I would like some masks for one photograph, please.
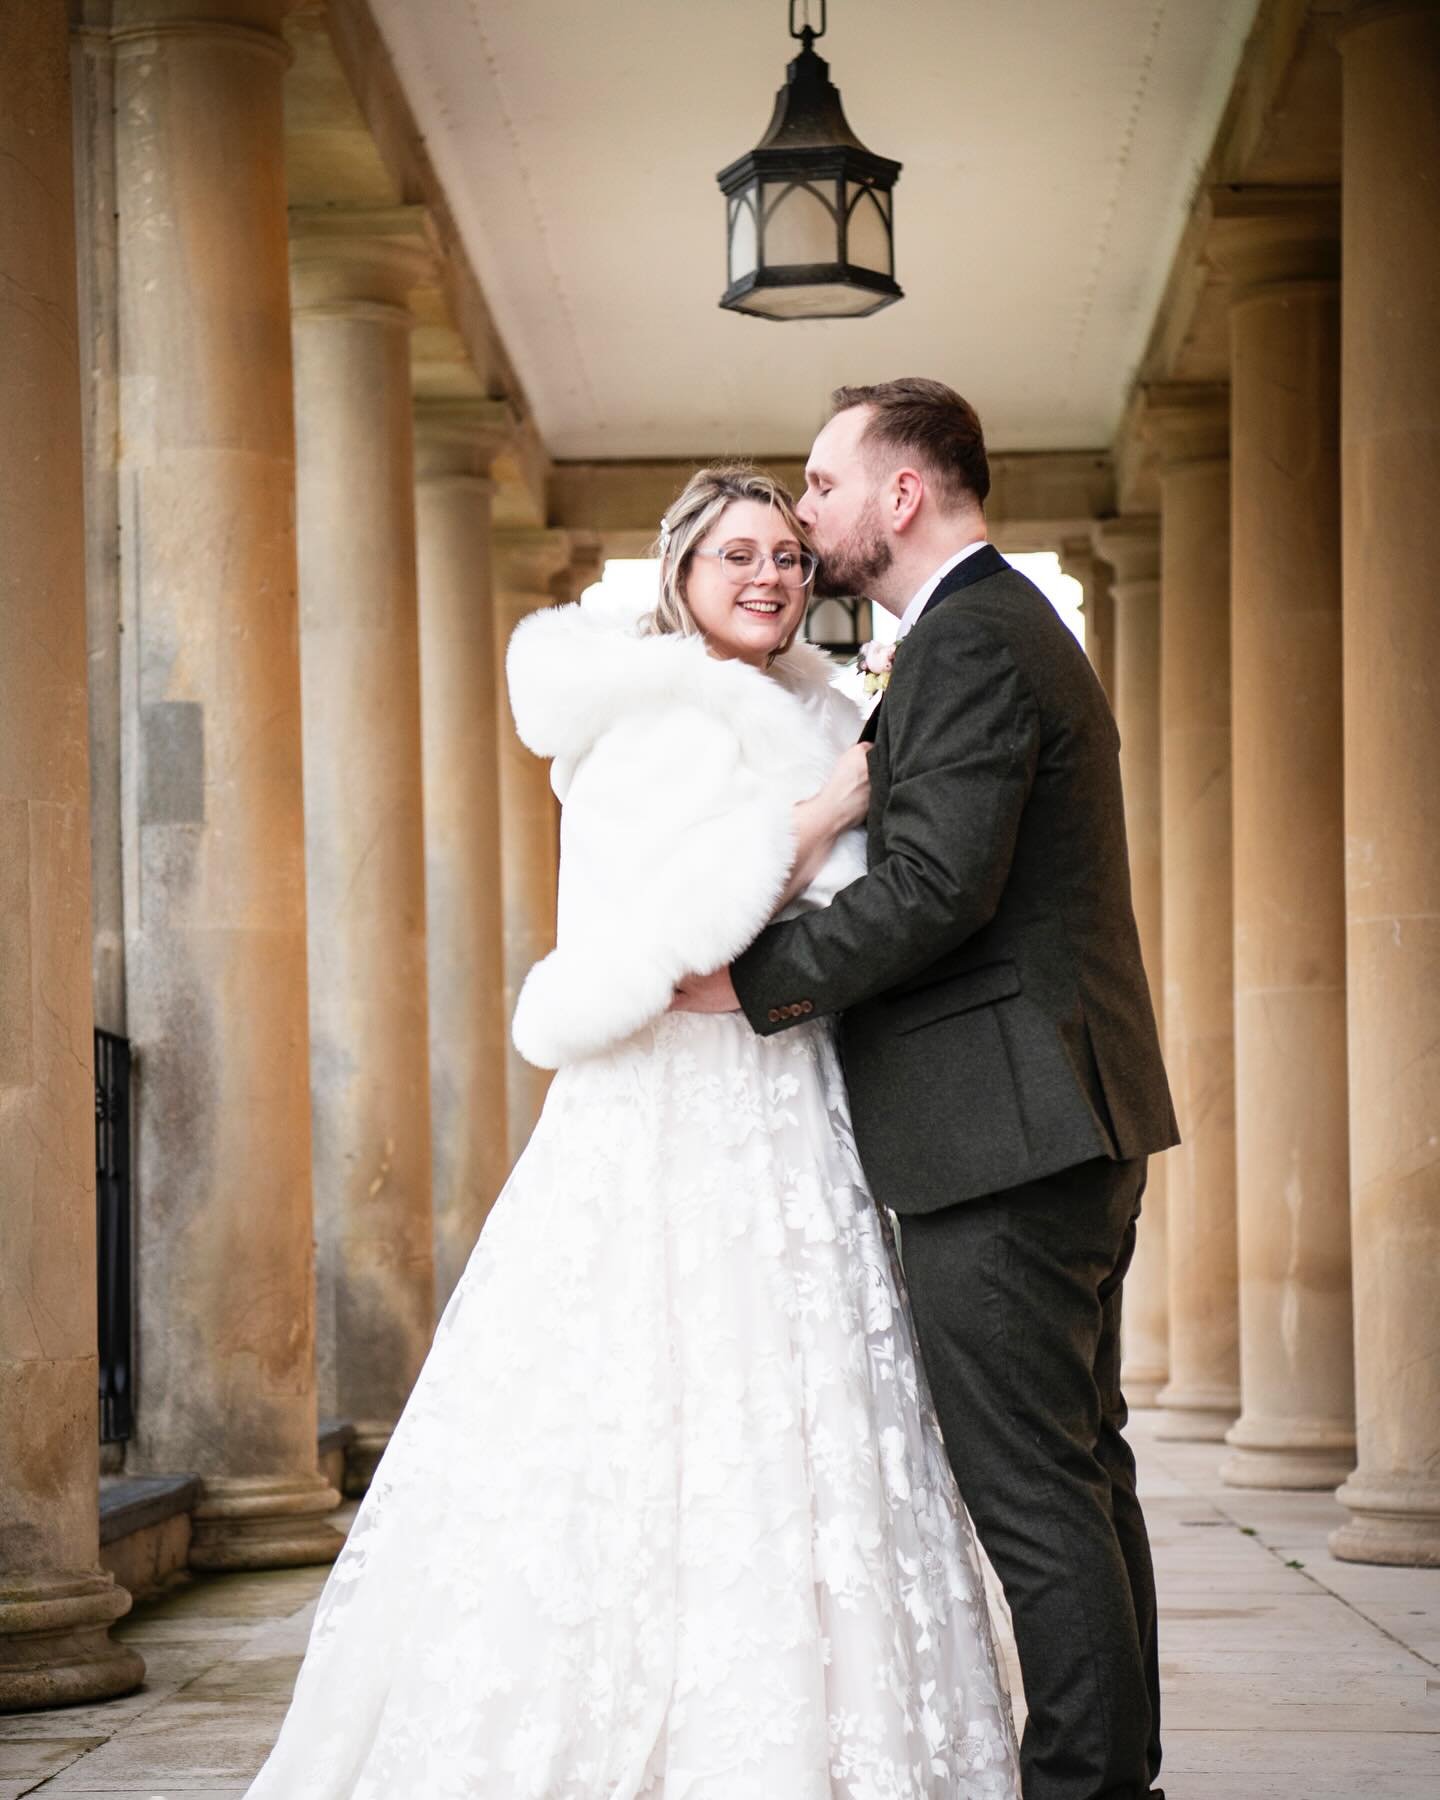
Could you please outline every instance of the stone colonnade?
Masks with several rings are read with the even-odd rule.
[[[128,1692],[145,1674],[140,1656],[109,1641],[108,1626],[129,1607],[129,1596],[98,1565],[98,1425],[95,1284],[75,1277],[95,1264],[85,593],[80,378],[73,209],[68,31],[62,9],[30,8],[6,28],[0,66],[0,280],[10,298],[0,339],[0,442],[5,478],[0,485],[0,1037],[0,1445],[0,1710],[88,1701]]]
[[[1164,1018],[1161,798],[1160,617],[1160,530],[1154,516],[1131,516],[1108,521],[1097,528],[1094,547],[1112,572],[1109,665],[1112,704],[1118,726],[1133,904],[1156,1019]],[[1155,1405],[1169,1375],[1168,1233],[1166,1191],[1169,1157],[1152,1158],[1131,1270],[1127,1282],[1123,1342],[1125,1392],[1132,1404]]]
[[[87,330],[117,352],[114,419],[82,405],[67,9],[48,0],[6,37],[0,89],[0,268],[25,297],[0,345],[11,477],[0,494],[6,685],[0,755],[0,1146],[25,1152],[0,1185],[0,1437],[11,1448],[0,1484],[0,1709],[100,1697],[136,1686],[144,1664],[107,1637],[129,1599],[99,1567],[95,1282],[94,1141],[90,1032],[98,1004],[134,1044],[140,1404],[125,1472],[200,1475],[189,1560],[207,1569],[328,1561],[342,1540],[326,1518],[338,1499],[317,1466],[317,1398],[360,1428],[348,1477],[363,1483],[401,1407],[448,1295],[545,1091],[528,1069],[517,1092],[507,1053],[504,938],[542,955],[552,938],[557,809],[521,780],[502,829],[525,876],[501,897],[502,759],[517,749],[498,671],[512,621],[578,570],[568,535],[536,532],[493,583],[488,462],[518,428],[501,402],[424,402],[414,431],[407,297],[427,259],[425,223],[417,212],[289,214],[282,114],[285,0],[117,0],[111,30],[87,35],[81,140],[94,160],[82,225],[114,219],[114,242],[87,242]],[[87,734],[100,708],[98,807],[118,849],[102,955],[91,929]],[[100,520],[90,631],[110,666],[87,690],[85,480]]]
[[[379,216],[341,210],[294,219],[292,242],[305,777],[312,1103],[317,1252],[318,1373],[321,1410],[353,1421],[357,1438],[347,1462],[347,1484],[364,1488],[429,1348],[434,1312],[420,672],[407,293],[417,285],[428,261],[415,216],[399,209]]]
[[[525,968],[552,944],[558,820],[543,766],[514,741],[500,672],[509,631],[528,610],[571,596],[585,573],[565,532],[491,532],[488,462],[513,425],[495,402],[425,403],[412,437],[407,302],[425,240],[414,214],[287,219],[281,98],[284,0],[116,0],[112,33],[117,429],[93,421],[91,498],[119,533],[113,754],[117,905],[100,962],[137,1052],[141,1413],[128,1469],[203,1476],[191,1560],[214,1569],[326,1560],[338,1547],[317,1462],[316,1220],[322,1245],[319,1397],[362,1424],[359,1476],[380,1448],[480,1222],[533,1123],[549,1081],[509,1051],[504,1024]],[[1341,326],[1333,195],[1217,196],[1213,253],[1233,284],[1229,393],[1164,386],[1148,396],[1161,467],[1162,516],[1102,526],[1086,580],[1093,655],[1121,722],[1136,907],[1188,1142],[1153,1171],[1126,1323],[1127,1380],[1179,1436],[1228,1437],[1227,1480],[1278,1485],[1344,1483],[1340,1557],[1440,1563],[1440,1329],[1432,1294],[1440,1243],[1434,1120],[1440,975],[1440,823],[1433,774],[1440,671],[1430,574],[1440,462],[1440,190],[1414,176],[1440,158],[1440,9],[1430,0],[1353,0],[1340,42],[1345,85]],[[0,1172],[0,1228],[24,1254],[0,1259],[0,1437],[19,1445],[0,1498],[0,1707],[85,1699],[133,1687],[142,1668],[106,1636],[126,1599],[96,1567],[94,1300],[73,1272],[94,1262],[79,390],[64,7],[28,7],[0,65],[0,265],[25,297],[0,345],[12,479],[0,498],[6,732],[0,738],[0,1109],[4,1141],[44,1147]],[[102,467],[96,431],[120,445]]]
[[[526,971],[555,945],[558,860],[558,816],[547,763],[530,752],[513,732],[503,661],[510,636],[523,617],[554,602],[554,582],[567,578],[573,552],[568,534],[558,531],[515,531],[495,534],[495,641],[500,745],[501,882],[503,918],[505,1018],[510,1019]],[[528,1139],[550,1086],[550,1073],[530,1067],[507,1040],[507,1125],[510,1156],[517,1157]]]
[[[1215,196],[1214,252],[1231,281],[1232,599],[1236,1131],[1242,1415],[1229,1434],[1225,1480],[1238,1485],[1335,1488],[1353,1466],[1353,1365],[1349,1243],[1340,619],[1338,195],[1270,190],[1258,196]]]
[[[1058,548],[1058,559],[1063,572],[1075,579],[1081,588],[1081,609],[1084,621],[1084,644],[1087,655],[1113,706],[1114,700],[1115,606],[1112,566],[1097,551],[1097,540],[1094,532],[1062,538]]]
[[[498,402],[430,400],[417,410],[417,503],[433,1174],[436,1289],[441,1307],[449,1297],[510,1166],[506,1087],[508,1041],[501,886],[500,747],[510,716],[495,676],[498,664],[492,569],[492,459],[514,433],[509,408]]]
[[[1228,401],[1224,392],[1172,383],[1149,396],[1148,416],[1159,454],[1162,500],[1161,562],[1164,610],[1160,652],[1163,938],[1165,1047],[1185,1142],[1165,1159],[1169,1255],[1169,1379],[1159,1398],[1165,1414],[1162,1433],[1220,1439],[1239,1413],[1234,1109],[1230,689],[1230,482]]]
[[[1440,679],[1432,577],[1435,493],[1440,491],[1440,359],[1435,334],[1440,277],[1440,189],[1413,176],[1440,157],[1440,9],[1430,0],[1351,0],[1340,38],[1345,94],[1342,189],[1222,189],[1210,196],[1209,257],[1230,282],[1229,388],[1161,384],[1146,395],[1163,499],[1159,598],[1139,555],[1149,521],[1122,517],[1097,528],[1095,549],[1115,570],[1114,644],[1101,648],[1122,733],[1136,908],[1152,982],[1163,974],[1165,1039],[1186,1145],[1167,1156],[1169,1321],[1141,1247],[1127,1297],[1127,1384],[1143,1404],[1166,1358],[1165,1434],[1229,1442],[1222,1478],[1240,1486],[1334,1488],[1353,1517],[1331,1539],[1339,1558],[1440,1565],[1440,1320],[1433,1289],[1440,1258],[1440,1161],[1435,1152],[1435,1095],[1440,1092],[1440,788],[1433,779]]]
[[[1440,1262],[1440,1157],[1436,1150],[1440,1060],[1440,642],[1435,603],[1436,499],[1440,485],[1440,183],[1440,5],[1390,3],[1354,7],[1341,42],[1344,87],[1342,404],[1343,658],[1351,1217],[1356,1321],[1358,1468],[1339,1493],[1354,1516],[1331,1540],[1336,1555],[1366,1561],[1440,1565],[1440,1312],[1434,1287]]]
[[[282,0],[236,0],[200,15],[184,0],[121,0],[114,34],[120,331],[122,584],[125,625],[124,803],[127,1020],[138,1063],[136,1188],[143,1198],[138,1305],[141,1403],[131,1470],[198,1472],[205,1480],[190,1557],[198,1567],[270,1566],[332,1557],[340,1540],[324,1519],[337,1497],[317,1471],[302,738],[294,506],[295,465],[282,100]]]

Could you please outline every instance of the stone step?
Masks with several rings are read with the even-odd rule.
[[[99,1513],[100,1565],[136,1599],[150,1598],[181,1581],[187,1573],[191,1532],[191,1516],[202,1490],[201,1478],[193,1473],[101,1477]],[[346,1453],[356,1436],[352,1422],[334,1418],[320,1420],[317,1444],[320,1471],[338,1492],[344,1487]]]

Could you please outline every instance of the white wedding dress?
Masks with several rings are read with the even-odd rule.
[[[818,1019],[761,1039],[740,1016],[666,1015],[559,1069],[533,1136],[494,1208],[322,1597],[288,1719],[249,1800],[1019,1800],[1018,1756],[977,1557],[919,1367],[892,1236],[863,1185],[831,1025]],[[830,715],[824,669],[792,676],[807,712],[757,674],[741,677],[670,648],[644,653],[666,709],[681,667],[724,704],[762,707],[744,735],[773,751],[783,728],[829,761],[854,715]],[[563,998],[586,976],[583,912],[567,914],[565,863],[583,869],[582,814],[605,815],[575,779],[574,837],[562,851]],[[579,620],[569,622],[593,687],[596,653]],[[644,683],[628,665],[621,687],[628,718]],[[620,826],[593,834],[605,858]],[[539,1040],[540,983],[526,1041]],[[814,769],[799,768],[796,790],[813,791]],[[604,869],[581,884],[594,906]]]
[[[980,1800],[1018,1800],[1017,1757],[975,1550],[918,1366],[890,1232],[862,1185],[829,1025],[820,1021],[760,1040],[740,1017],[669,1016],[603,1057],[559,1071],[537,1130],[491,1216],[323,1596],[291,1712],[250,1800]]]

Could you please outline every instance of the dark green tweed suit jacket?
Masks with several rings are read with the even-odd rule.
[[[733,966],[734,985],[752,1027],[766,1035],[818,1014],[841,1014],[840,1040],[859,1151],[876,1198],[899,1213],[923,1212],[1011,1188],[1093,1158],[1134,1159],[1177,1143],[1178,1135],[1132,911],[1115,722],[1084,652],[1041,592],[990,547],[970,555],[942,583],[900,650],[886,695],[871,721],[869,870],[823,910],[769,927]]]

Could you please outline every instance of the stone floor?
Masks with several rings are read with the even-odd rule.
[[[1162,1594],[1168,1800],[1436,1800],[1440,1793],[1440,1571],[1389,1570],[1336,1563],[1325,1553],[1326,1532],[1341,1515],[1328,1495],[1244,1493],[1218,1485],[1216,1447],[1161,1444],[1144,1414],[1134,1427]],[[119,1629],[146,1657],[150,1676],[142,1693],[107,1705],[0,1719],[0,1800],[41,1793],[48,1800],[167,1800],[190,1795],[241,1796],[278,1728],[303,1647],[319,1571],[204,1578],[138,1611]]]

